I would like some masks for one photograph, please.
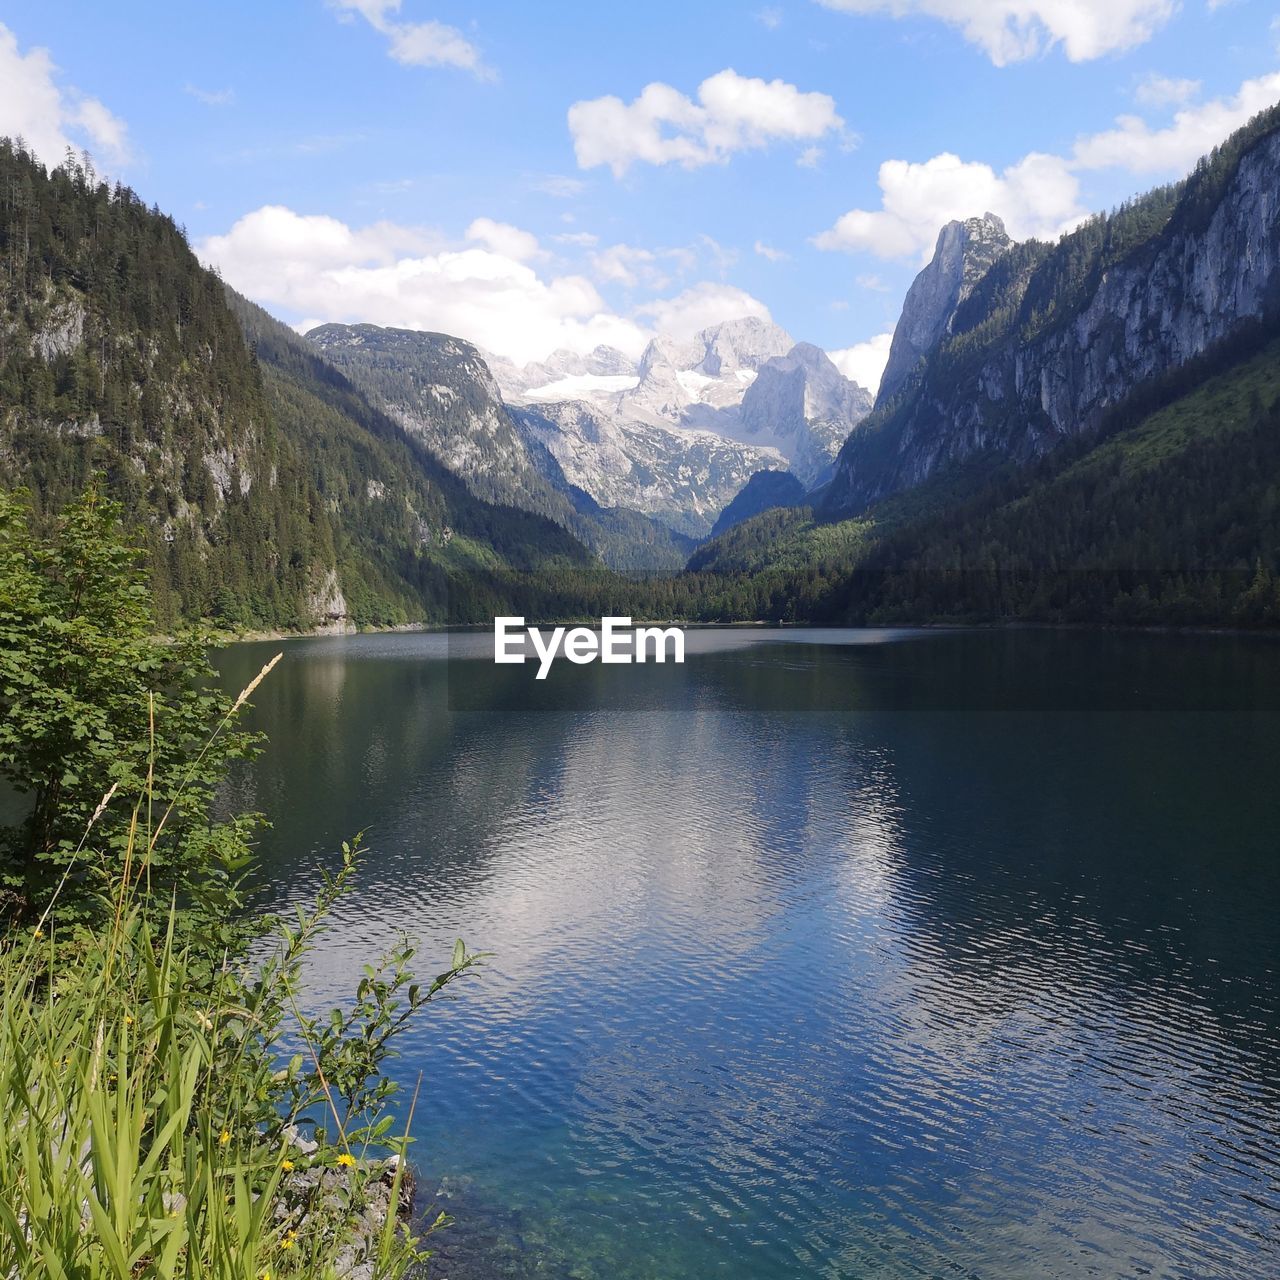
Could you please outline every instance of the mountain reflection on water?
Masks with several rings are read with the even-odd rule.
[[[309,968],[312,999],[338,998],[400,928],[419,936],[429,972],[459,935],[492,955],[479,976],[415,1024],[393,1069],[410,1086],[422,1077],[414,1158],[456,1217],[432,1274],[451,1277],[986,1277],[1280,1275],[1280,792],[1280,645],[1258,638],[1040,631],[939,633],[692,631],[684,667],[557,667],[543,684],[530,668],[492,666],[489,636],[393,635],[289,642],[253,713],[272,745],[229,789],[228,803],[266,812],[264,906],[306,899],[343,838],[365,829],[370,856]],[[243,683],[273,647],[243,644],[218,655],[229,685]]]

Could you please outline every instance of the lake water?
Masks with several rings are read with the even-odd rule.
[[[287,657],[258,694],[254,720],[272,743],[231,797],[275,822],[262,846],[271,907],[308,897],[342,838],[367,830],[369,862],[309,970],[314,998],[339,997],[401,928],[422,940],[424,973],[441,968],[456,935],[493,956],[453,1001],[428,1009],[406,1038],[395,1071],[410,1087],[421,1078],[414,1160],[458,1224],[442,1235],[432,1276],[684,1280],[706,1277],[1165,1277],[1275,1280],[1280,1258],[1280,643],[1261,638],[1034,631],[952,633],[691,631],[686,666],[557,666],[543,685],[530,667],[494,667],[489,636],[386,635],[235,646],[218,659],[237,688],[279,647]]]

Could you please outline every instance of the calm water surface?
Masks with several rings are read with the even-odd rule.
[[[371,850],[356,896],[343,906],[309,972],[315,1000],[340,997],[401,928],[420,938],[431,973],[457,937],[494,954],[479,975],[414,1025],[394,1070],[410,1086],[422,1076],[414,1159],[458,1223],[443,1237],[433,1276],[677,1280],[705,1277],[1165,1277],[1275,1280],[1280,1269],[1280,643],[1243,638],[1066,633],[693,632],[685,667],[557,667],[542,685],[528,668],[492,666],[489,636],[375,636],[290,642],[254,713],[272,744],[231,798],[269,814],[267,904],[306,899],[341,840],[364,828]],[[218,657],[229,684],[243,683],[278,646],[239,645]]]

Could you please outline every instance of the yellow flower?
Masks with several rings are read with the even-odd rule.
[[[282,1249],[288,1250],[294,1248],[294,1240],[287,1236],[282,1240],[281,1245]]]
[[[353,1167],[356,1162],[353,1156],[346,1152],[344,1152],[337,1157],[337,1164],[341,1167]]]
[[[32,929],[32,936],[37,940],[41,939],[45,936],[42,930],[38,926]]]
[[[126,1014],[124,1019],[126,1026],[131,1026],[134,1022],[134,1018],[130,1015]]]
[[[228,1129],[224,1129],[219,1136],[219,1145],[226,1147],[231,1142],[231,1134]]]
[[[281,1167],[284,1172],[293,1172],[295,1165],[291,1159],[285,1158],[282,1162]]]

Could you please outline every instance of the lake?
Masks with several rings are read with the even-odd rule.
[[[531,667],[494,667],[490,635],[396,634],[237,645],[216,656],[228,683],[238,688],[280,647],[286,658],[258,692],[252,723],[271,734],[267,753],[233,785],[231,802],[267,813],[265,906],[306,900],[343,839],[366,830],[369,859],[309,967],[310,999],[342,998],[364,963],[406,929],[422,942],[422,973],[442,969],[457,935],[491,959],[408,1032],[393,1072],[420,1095],[414,1128],[422,1194],[458,1218],[441,1236],[432,1276],[675,1280],[804,1277],[1278,1277],[1280,1260],[1280,643],[1266,638],[1022,630],[976,632],[691,630],[685,666],[557,666],[542,684]]]

